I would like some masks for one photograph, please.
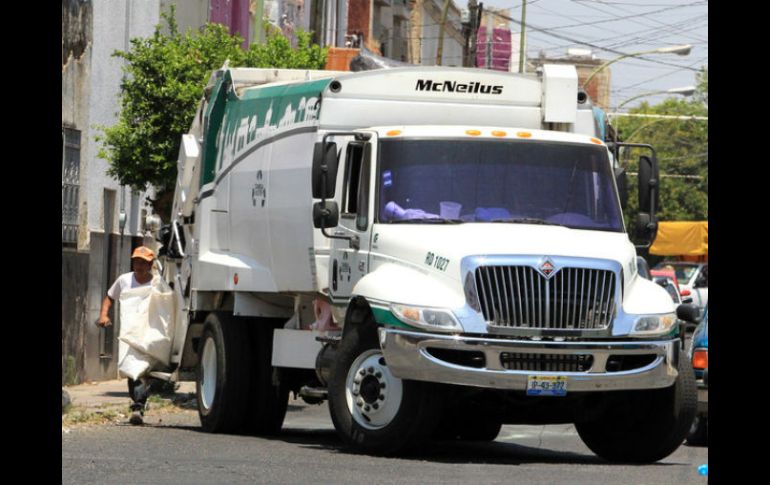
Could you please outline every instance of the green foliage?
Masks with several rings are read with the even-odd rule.
[[[151,37],[131,39],[129,51],[116,51],[113,55],[125,60],[124,77],[120,89],[121,110],[117,124],[111,127],[99,127],[104,133],[96,138],[102,145],[99,156],[109,161],[108,174],[136,190],[143,190],[152,184],[160,194],[173,189],[176,176],[176,163],[181,137],[189,128],[212,71],[221,68],[227,60],[230,67],[260,67],[310,69],[324,69],[326,50],[310,43],[310,33],[297,32],[297,48],[292,48],[289,41],[276,32],[270,33],[265,45],[253,45],[247,50],[241,49],[242,37],[230,35],[224,25],[208,23],[200,32],[179,33],[172,4],[169,12],[162,14],[169,34],[164,33],[159,24]]]
[[[659,220],[666,221],[708,220],[708,120],[659,119],[628,117],[620,117],[616,123],[621,141],[650,144],[656,149],[661,173],[660,206],[657,213]],[[699,76],[698,91],[692,99],[680,99],[670,98],[653,106],[644,103],[629,112],[634,113],[685,116],[708,116],[707,99],[707,69]],[[628,207],[625,212],[627,224],[630,228],[639,210],[635,176],[630,176],[629,183],[631,188]],[[639,155],[647,154],[634,149],[621,159],[628,172],[637,172]]]

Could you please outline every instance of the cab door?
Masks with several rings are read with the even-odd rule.
[[[371,235],[374,211],[374,188],[373,181],[374,175],[373,148],[376,144],[374,135],[369,141],[351,140],[343,149],[343,178],[339,224],[333,231],[333,235],[352,239],[332,239],[330,259],[329,284],[330,295],[335,302],[346,302],[350,299],[354,287],[361,278],[368,273]]]

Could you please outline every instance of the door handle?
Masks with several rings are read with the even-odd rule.
[[[337,282],[338,274],[338,261],[335,259],[333,263],[333,267],[332,272],[333,272],[332,279],[332,290],[336,292],[338,286]]]

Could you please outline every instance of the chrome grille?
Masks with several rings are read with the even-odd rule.
[[[555,329],[575,330],[584,329],[600,329],[608,327],[615,309],[615,293],[616,277],[613,271],[582,268],[562,268],[548,280],[532,267],[524,266],[483,266],[476,269],[475,278],[479,303],[487,325],[512,328]]]

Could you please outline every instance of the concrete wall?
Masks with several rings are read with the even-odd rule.
[[[420,64],[427,66],[436,65],[436,58],[443,1],[437,0],[426,0],[423,4],[421,31],[419,36],[422,40],[421,57]],[[444,32],[442,54],[442,66],[458,66],[462,68],[464,39],[462,35],[460,20],[460,10],[452,1],[449,8]]]
[[[124,61],[111,55],[115,50],[125,50],[130,46],[129,38],[151,36],[160,20],[159,14],[160,0],[101,0],[94,3],[93,48],[90,87],[88,138],[83,140],[84,151],[80,159],[87,163],[81,169],[81,176],[87,180],[88,233],[104,231],[104,189],[115,190],[117,202],[113,212],[111,232],[118,233],[118,214],[123,200],[126,213],[138,210],[130,207],[131,200],[129,188],[123,189],[116,180],[107,175],[108,162],[97,157],[99,147],[94,137],[102,132],[92,125],[112,126],[117,122],[119,109],[119,91]],[[141,221],[135,219],[135,225],[125,227],[125,234],[141,235]],[[138,202],[143,205],[144,197],[138,197]],[[87,249],[87,242],[82,249]]]
[[[167,12],[172,4],[176,7],[176,19],[179,31],[184,33],[189,29],[196,31],[208,21],[209,17],[209,0],[160,0],[160,4],[161,12]],[[159,20],[165,25],[165,21]]]
[[[85,342],[87,319],[88,259],[88,254],[75,251],[62,251],[62,385],[82,382],[85,376],[86,350]]]

